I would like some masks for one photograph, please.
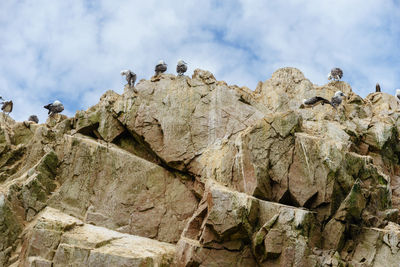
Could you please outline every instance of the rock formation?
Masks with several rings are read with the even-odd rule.
[[[151,80],[142,80],[136,86],[137,92],[126,88],[122,95],[108,90],[96,105],[85,111],[78,111],[73,119],[59,114],[49,118],[45,124],[29,124],[14,121],[6,114],[0,113],[0,266],[350,266],[393,266],[400,261],[400,228],[398,216],[400,204],[400,184],[399,105],[394,96],[383,93],[372,93],[364,99],[354,93],[346,82],[335,81],[323,86],[314,85],[296,68],[284,68],[276,71],[268,81],[259,84],[254,92],[244,87],[231,86],[216,80],[210,72],[196,69],[192,77],[161,74]],[[328,105],[299,110],[303,99],[318,95],[328,99],[339,89],[348,96],[337,111]]]

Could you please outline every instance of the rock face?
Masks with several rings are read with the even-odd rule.
[[[323,86],[315,86],[296,68],[284,68],[276,71],[268,81],[260,82],[255,92],[219,81],[209,72],[196,69],[192,77],[164,74],[139,82],[134,90],[127,87],[122,95],[108,90],[97,104],[86,111],[78,111],[73,119],[58,114],[43,124],[16,122],[4,113],[0,114],[0,266],[395,266],[399,260],[400,226],[398,216],[400,204],[400,184],[399,105],[393,96],[383,93],[372,93],[364,99],[352,92],[351,87],[344,82],[332,82]],[[316,95],[330,99],[338,89],[348,95],[337,111],[327,105],[306,109],[299,108],[303,99]]]

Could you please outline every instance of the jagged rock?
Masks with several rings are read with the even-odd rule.
[[[64,150],[60,152],[63,162],[60,167],[60,174],[62,185],[49,201],[49,205],[69,213],[86,222],[127,233],[153,238],[168,242],[177,242],[184,226],[196,208],[198,202],[193,193],[184,185],[187,178],[177,173],[172,173],[161,167],[138,157],[123,150],[112,144],[103,145],[89,138],[77,134],[73,136],[65,136]]]
[[[132,91],[125,88],[123,95],[108,90],[96,105],[69,118],[61,114],[50,117],[44,124],[17,123],[4,113],[0,113],[0,266],[132,266],[138,265],[219,266],[392,266],[398,263],[400,188],[400,125],[399,104],[393,96],[383,93],[372,93],[364,99],[352,92],[349,84],[339,81],[320,86],[312,84],[298,69],[284,68],[276,71],[269,80],[259,83],[255,91],[216,80],[211,72],[196,69],[192,77],[162,74],[149,80],[141,80]],[[336,111],[329,105],[300,110],[303,99],[317,95],[330,99],[338,89],[348,95]]]
[[[307,243],[317,242],[314,238],[316,228],[317,229],[314,216],[311,212],[274,203],[256,199],[245,194],[232,191],[227,188],[214,183],[208,183],[198,210],[192,217],[184,231],[178,244],[177,261],[178,265],[183,266],[191,264],[197,264],[204,266],[216,262],[222,266],[227,266],[241,258],[251,265],[255,265],[255,261],[266,266],[270,264],[287,264],[281,266],[285,266],[295,263],[307,263],[307,249]],[[251,249],[256,258],[242,255]],[[217,252],[224,248],[228,249],[230,254]],[[245,245],[249,243],[253,244],[251,246]]]
[[[118,115],[117,119],[130,131],[142,137],[144,142],[164,161],[172,167],[182,170],[189,168],[190,162],[199,155],[209,146],[224,139],[233,137],[256,121],[262,118],[263,114],[255,108],[240,101],[241,93],[235,89],[223,84],[214,84],[212,74],[198,70],[190,83],[183,79],[161,75],[158,81],[144,81],[137,85],[138,94],[126,94],[119,98],[114,105],[113,112]],[[190,168],[193,173],[197,174],[200,167]]]
[[[108,91],[100,98],[100,102],[96,105],[92,107],[86,112],[80,111],[77,112],[74,119],[74,127],[76,132],[80,133],[110,142],[123,133],[125,129],[118,120],[114,119],[113,114],[111,111],[112,106],[117,99],[119,95],[112,91]]]
[[[85,224],[81,221],[51,208],[46,208],[41,214],[36,223],[24,234],[22,251],[19,258],[19,262],[24,266],[133,266],[167,266],[173,263],[173,259],[175,252],[175,246],[170,244],[164,243],[141,237],[123,234],[100,227]]]

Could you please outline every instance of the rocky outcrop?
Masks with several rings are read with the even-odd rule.
[[[400,186],[399,104],[393,96],[383,93],[372,93],[364,99],[354,93],[346,82],[331,82],[323,86],[315,86],[296,68],[284,68],[276,71],[268,81],[259,83],[254,92],[244,87],[230,86],[218,80],[209,71],[195,70],[192,77],[164,74],[139,82],[134,90],[127,87],[122,95],[108,90],[96,105],[85,111],[78,111],[73,119],[58,114],[43,124],[16,122],[4,114],[0,114],[0,266],[348,266],[391,266],[398,261]],[[330,98],[339,89],[348,96],[336,111],[326,104],[307,109],[299,108],[303,99],[316,95]]]

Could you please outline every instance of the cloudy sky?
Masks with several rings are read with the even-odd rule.
[[[380,83],[383,91],[393,93],[400,85],[400,6],[398,1],[383,0],[305,0],[267,1],[259,0],[215,1],[210,0],[186,1],[70,0],[66,1],[46,0],[0,0],[0,96],[14,101],[14,110],[10,115],[17,120],[24,120],[31,114],[37,114],[43,123],[47,115],[42,106],[57,99],[64,103],[66,115],[73,116],[76,110],[85,109],[98,102],[100,96],[109,88],[121,94],[125,80],[118,73],[123,69],[132,69],[138,76],[138,80],[150,77],[154,71],[154,65],[162,58],[169,64],[169,72],[174,73],[177,60],[181,58],[189,63],[189,76],[196,67],[209,70],[219,79],[254,90],[258,82],[267,80],[274,71],[281,67],[291,66],[299,68],[313,83],[321,85],[326,83],[326,75],[333,66],[341,67],[344,72],[343,80],[350,83],[354,91],[364,97],[374,89],[376,81]]]

